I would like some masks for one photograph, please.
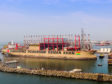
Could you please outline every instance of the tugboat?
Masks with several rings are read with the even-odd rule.
[[[99,58],[104,58],[104,54],[100,54]]]

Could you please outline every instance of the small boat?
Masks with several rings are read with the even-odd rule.
[[[104,58],[104,55],[102,54],[100,54],[99,58]]]
[[[74,69],[68,72],[72,73],[77,72],[82,72],[82,69]]]
[[[21,69],[22,67],[21,66],[17,66],[17,69]]]
[[[98,66],[102,66],[102,64],[98,64]]]

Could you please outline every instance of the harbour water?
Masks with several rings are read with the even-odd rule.
[[[107,73],[111,74],[111,71],[110,73],[109,68],[112,66],[108,67],[107,60],[108,56],[104,56],[106,57],[103,59],[99,59],[99,56],[97,60],[60,60],[54,59],[56,60],[48,59],[43,59],[27,58],[11,57],[6,57],[5,60],[15,60],[15,59],[20,62],[16,64],[9,64],[10,67],[16,67],[17,65],[21,66],[25,68],[38,69],[45,68],[43,69],[56,70],[69,71],[76,68],[77,69],[81,69],[85,72],[98,73]],[[98,66],[98,64],[102,64],[104,66]]]
[[[11,60],[15,59],[19,61],[19,64],[12,64],[8,66],[13,67],[14,67],[18,65],[19,65],[26,68],[34,68],[32,69],[42,68],[56,70],[63,70],[67,71],[71,70],[75,68],[79,68],[83,70],[84,72],[101,73],[112,74],[112,66],[108,66],[107,62],[108,56],[104,56],[106,57],[103,59],[99,59],[99,56],[97,60],[82,60],[84,61],[80,60],[59,60],[43,59],[27,58],[9,57],[5,57],[4,60]],[[104,84],[110,84],[112,83],[106,82],[101,82],[85,80],[71,79],[60,78],[50,77],[39,76],[31,75],[24,75],[16,74],[6,73],[0,72],[0,83],[3,84],[24,84],[22,83],[27,84],[63,84],[61,83],[66,84],[101,84],[99,83]],[[3,55],[1,54],[0,53],[0,58],[4,59],[3,58]],[[98,64],[102,64],[104,66],[98,66]]]
[[[60,78],[50,77],[39,76],[29,75],[24,75],[16,74],[4,73],[0,72],[0,83],[3,84],[112,84],[109,82],[101,82],[91,81],[85,80],[71,79]]]

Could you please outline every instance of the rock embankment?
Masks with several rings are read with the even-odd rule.
[[[22,68],[23,69],[11,68],[2,64],[0,64],[0,71],[3,72],[13,73],[24,74],[39,75],[43,76],[58,77],[68,78],[77,79],[93,80],[96,81],[103,81],[112,82],[112,75],[105,74],[91,73],[72,73],[64,71],[49,70],[33,70]]]

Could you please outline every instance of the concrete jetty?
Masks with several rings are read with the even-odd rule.
[[[46,76],[50,77],[48,76],[53,77],[57,77],[68,78],[77,79],[90,80],[99,81],[108,82],[112,82],[112,75],[107,74],[93,73],[84,73],[80,72],[80,73],[75,72],[71,73],[66,71],[62,71],[50,70],[42,70],[36,69],[38,70],[32,70],[23,68],[17,69],[19,68],[11,68],[2,64],[0,64],[0,71],[3,72],[13,73],[22,74],[26,74],[37,75]]]

